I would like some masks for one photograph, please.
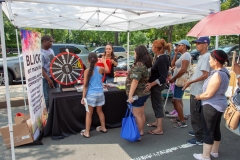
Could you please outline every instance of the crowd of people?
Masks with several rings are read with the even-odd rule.
[[[190,102],[191,124],[193,130],[187,133],[195,138],[186,141],[187,143],[197,145],[203,145],[203,154],[192,154],[196,159],[203,160],[209,160],[210,156],[219,157],[218,151],[221,139],[221,133],[220,129],[221,117],[223,113],[228,105],[225,93],[228,87],[230,76],[228,71],[224,66],[225,62],[228,58],[226,53],[221,50],[216,50],[211,53],[207,52],[210,41],[208,37],[201,37],[191,42],[196,43],[196,48],[201,54],[197,63],[193,74],[188,81],[180,85],[178,84],[174,85],[172,103],[179,116],[170,120],[175,128],[182,128],[187,127],[187,123],[184,117],[183,110],[183,103],[182,99],[185,89],[190,87]],[[134,53],[135,61],[128,73],[126,81],[126,93],[128,97],[128,102],[132,103],[134,116],[141,136],[144,135],[144,127],[146,120],[144,112],[146,105],[146,100],[150,97],[153,110],[156,120],[146,126],[153,127],[155,128],[146,132],[149,134],[154,135],[164,135],[163,124],[164,111],[161,97],[161,93],[166,87],[167,83],[175,83],[188,69],[191,64],[191,56],[188,51],[190,48],[190,43],[186,40],[182,40],[175,44],[174,52],[175,54],[171,61],[168,54],[172,49],[172,44],[168,43],[163,39],[159,39],[152,42],[152,50],[155,55],[152,57],[144,45],[140,45],[135,48]],[[84,78],[83,91],[81,103],[84,105],[88,104],[89,112],[86,112],[86,129],[81,131],[81,135],[87,138],[90,138],[90,130],[92,113],[95,107],[100,120],[101,125],[95,129],[100,132],[107,133],[104,114],[101,107],[105,104],[105,99],[103,91],[102,82],[103,74],[106,74],[106,82],[111,83],[114,79],[114,72],[113,67],[118,65],[117,59],[114,54],[113,47],[111,44],[107,44],[102,59],[104,67],[97,66],[98,56],[94,53],[89,53],[88,60],[90,67],[84,71]],[[42,36],[42,58],[43,90],[47,108],[48,110],[48,93],[50,88],[54,88],[56,85],[49,72],[50,62],[54,55],[51,49],[51,45],[54,40],[49,36]],[[234,71],[240,75],[240,68],[237,63]],[[110,70],[106,62],[108,58],[112,64],[112,69]],[[177,53],[181,53],[181,57],[177,59]],[[138,96],[138,99],[134,100],[133,96]]]

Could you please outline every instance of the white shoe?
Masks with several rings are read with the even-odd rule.
[[[193,154],[194,158],[198,160],[211,160],[211,158],[206,158],[202,157],[202,154]]]
[[[210,152],[210,156],[211,154],[214,158],[218,158],[219,156],[219,154],[218,153]]]

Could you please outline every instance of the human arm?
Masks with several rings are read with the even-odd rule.
[[[110,70],[109,69],[108,65],[107,65],[105,56],[102,56],[102,62],[104,65],[104,67],[100,67],[99,71],[101,75],[102,74],[105,73],[109,73]]]
[[[134,102],[133,97],[133,95],[137,87],[139,81],[135,79],[133,79],[131,83],[131,85],[128,97],[128,101],[129,103],[133,103]]]
[[[175,63],[177,59],[178,51],[176,47],[174,50],[174,56],[171,62],[171,66],[174,67],[175,65]]]
[[[193,80],[191,80],[185,83],[184,87],[181,89],[184,90],[193,83],[194,83],[204,80],[209,76],[209,72],[205,71],[202,70],[202,75],[199,77]]]
[[[84,78],[85,76],[84,81],[83,88],[82,97],[81,104],[85,105],[84,104],[84,99],[86,96],[86,94],[88,87],[86,86],[88,73],[89,71],[89,69],[86,69],[84,72]]]
[[[111,58],[111,63],[116,67],[118,64],[118,62],[116,58],[112,59]]]
[[[215,72],[217,73],[214,73],[212,77],[210,79],[207,86],[206,91],[201,94],[196,96],[195,99],[200,100],[205,100],[210,98],[215,94],[221,83],[221,78],[219,74],[220,73]]]
[[[240,68],[239,64],[235,63],[234,66],[233,71],[234,71],[236,75],[240,74]],[[236,79],[238,80],[238,86],[240,86],[240,77]]]
[[[50,88],[55,88],[54,85],[53,81],[50,79],[42,67],[42,75],[47,81]]]

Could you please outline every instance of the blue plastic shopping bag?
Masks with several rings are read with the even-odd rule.
[[[128,103],[128,107],[124,118],[122,120],[121,136],[121,138],[125,139],[129,141],[134,142],[138,140],[139,138],[140,140],[140,133],[138,129],[138,127],[136,123],[135,118],[132,113],[132,104]]]

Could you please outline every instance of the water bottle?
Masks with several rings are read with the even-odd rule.
[[[138,99],[138,96],[136,94],[134,97],[133,95],[133,99],[134,101]],[[128,100],[127,101],[128,103]]]
[[[138,98],[138,96],[136,94],[134,97],[133,95],[133,100],[137,100]]]

